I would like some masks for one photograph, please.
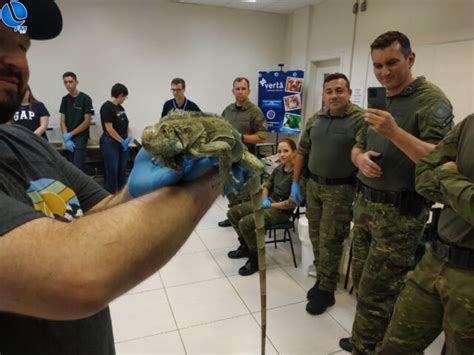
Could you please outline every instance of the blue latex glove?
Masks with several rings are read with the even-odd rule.
[[[128,137],[126,138],[121,140],[120,143],[122,147],[123,151],[127,151],[129,148],[129,144],[132,138],[133,137]]]
[[[64,133],[62,136],[62,137],[65,143],[66,142],[68,141],[71,140],[72,136],[72,134],[68,133]]]
[[[191,181],[200,177],[211,167],[217,162],[217,158],[205,158],[197,160],[192,160],[184,156],[183,167],[183,171],[181,172],[163,166],[157,162],[153,162],[150,154],[145,149],[140,149],[135,160],[134,166],[130,174],[128,182],[128,189],[129,193],[132,197],[136,197],[152,191],[161,187],[174,185],[182,181]]]
[[[198,160],[194,160],[188,159],[185,155],[184,160],[183,170],[183,174],[182,181],[192,181],[202,176],[209,168],[218,166],[218,157],[203,158]]]
[[[71,140],[66,140],[65,142],[65,146],[68,151],[72,153],[75,149],[75,145],[73,141]]]
[[[300,186],[298,182],[293,181],[291,187],[291,197],[296,204],[300,205],[302,201],[301,187]]]
[[[179,182],[183,174],[172,169],[162,166],[157,162],[153,162],[150,154],[145,149],[141,149],[137,155],[128,180],[128,189],[129,193],[132,197],[136,197],[152,191],[160,187],[173,185]]]
[[[263,209],[268,209],[272,207],[271,205],[272,203],[268,197],[264,197],[262,203]]]
[[[243,166],[237,163],[232,165],[231,171],[232,171],[233,178],[230,183],[225,186],[224,191],[224,195],[226,196],[231,193],[237,191],[235,192],[239,192],[242,188],[247,179],[247,169]]]

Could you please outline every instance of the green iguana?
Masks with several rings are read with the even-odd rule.
[[[158,162],[167,167],[178,170],[182,169],[183,155],[191,159],[198,159],[206,157],[219,157],[219,175],[226,187],[233,179],[231,167],[234,163],[240,164],[248,170],[248,177],[242,189],[248,191],[251,197],[255,218],[257,241],[261,297],[261,353],[265,355],[266,321],[266,277],[265,254],[265,235],[260,176],[263,172],[264,166],[255,156],[250,153],[242,142],[239,133],[222,117],[210,114],[182,112],[174,111],[161,119],[159,123],[145,128],[142,137],[142,145]]]

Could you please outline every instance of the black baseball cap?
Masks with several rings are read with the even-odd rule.
[[[36,40],[45,40],[55,38],[61,31],[63,22],[60,10],[54,0],[15,0],[11,1],[7,0],[0,0],[0,5],[2,8],[4,4],[8,2],[19,2],[23,4],[27,10],[27,17],[24,24],[27,26],[27,32],[30,38]]]

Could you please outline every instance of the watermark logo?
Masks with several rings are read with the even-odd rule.
[[[15,32],[19,32],[21,34],[25,34],[27,31],[27,26],[23,25],[28,15],[27,10],[23,4],[15,0],[11,0],[11,1],[4,4],[0,11],[0,18],[4,24],[8,27],[13,28]]]

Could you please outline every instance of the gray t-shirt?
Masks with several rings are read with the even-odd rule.
[[[57,153],[44,139],[38,137],[28,130],[18,125],[0,125],[0,238],[11,230],[33,219],[47,217],[66,222],[80,216],[106,197],[108,193],[87,176]],[[107,308],[92,316],[84,319],[69,321],[54,321],[0,312],[0,355],[38,354],[48,355],[81,354],[102,355],[115,354],[113,337],[109,309]]]

